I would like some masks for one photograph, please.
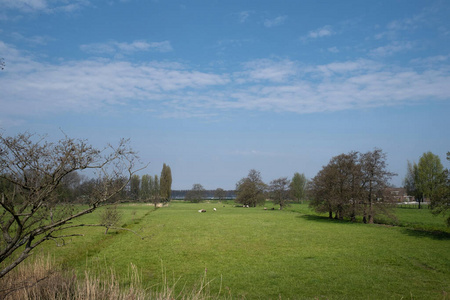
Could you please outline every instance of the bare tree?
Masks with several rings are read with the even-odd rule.
[[[214,192],[214,197],[220,200],[224,200],[226,197],[226,192],[225,190],[221,188],[217,188]]]
[[[117,204],[111,206],[109,206],[104,209],[100,216],[100,223],[101,225],[106,227],[105,234],[107,234],[110,228],[113,228],[117,226],[121,219],[122,215],[118,209]]]
[[[271,181],[269,187],[270,195],[274,202],[274,204],[279,204],[280,206],[280,210],[282,210],[285,205],[286,205],[289,198],[290,191],[289,188],[291,182],[289,181],[287,177],[281,177],[283,178],[276,179]]]
[[[77,140],[66,137],[55,143],[46,142],[44,138],[24,132],[14,137],[6,137],[0,134],[0,227],[1,231],[0,246],[0,279],[18,265],[30,255],[31,251],[47,240],[55,240],[66,237],[64,229],[84,226],[84,224],[75,224],[70,221],[83,215],[90,213],[103,204],[111,200],[128,184],[137,160],[136,154],[130,149],[128,140],[121,140],[117,146],[109,145],[100,150],[88,144],[83,140]],[[87,208],[74,207],[65,203],[58,194],[58,188],[67,176],[81,170],[88,170],[98,178],[93,182],[85,201],[89,204]],[[79,234],[67,235],[74,236]]]
[[[205,193],[206,191],[202,185],[200,184],[194,184],[192,188],[192,189],[187,192],[185,197],[185,201],[189,201],[195,203],[197,203],[203,201],[205,197]]]

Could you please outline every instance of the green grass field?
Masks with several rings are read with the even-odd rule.
[[[131,263],[139,269],[142,281],[147,288],[158,288],[167,278],[180,291],[198,284],[205,276],[211,296],[256,299],[372,299],[450,299],[450,230],[445,227],[441,218],[433,217],[428,210],[397,209],[398,226],[374,225],[335,221],[313,214],[306,204],[294,204],[283,211],[258,208],[236,208],[233,204],[213,203],[190,204],[172,202],[169,207],[154,210],[152,206],[140,204],[128,204],[119,206],[123,214],[121,225],[137,232],[140,236],[128,231],[111,230],[106,236],[103,228],[88,227],[77,229],[86,236],[67,239],[65,247],[58,247],[48,241],[43,251],[51,251],[58,262],[68,269],[75,269],[81,276],[86,268],[100,276],[113,268],[118,275],[130,273]],[[85,223],[98,223],[100,209],[78,221]],[[197,213],[201,208],[206,209],[207,213]]]

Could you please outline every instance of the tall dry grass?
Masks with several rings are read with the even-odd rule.
[[[142,277],[136,266],[131,264],[125,281],[130,283],[124,286],[119,283],[124,281],[111,269],[107,271],[107,276],[101,279],[86,271],[83,278],[79,278],[75,274],[59,269],[50,256],[38,255],[34,260],[22,264],[0,280],[0,299],[9,300],[65,300],[69,299],[80,300],[132,300],[155,299],[159,300],[180,299],[193,299],[197,300],[225,298],[232,298],[219,294],[211,297],[209,290],[210,281],[206,281],[206,273],[196,286],[189,289],[185,286],[176,294],[174,289],[180,280],[174,280],[170,283],[162,267],[162,283],[153,290],[143,288]]]

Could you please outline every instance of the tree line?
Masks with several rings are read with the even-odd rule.
[[[131,177],[128,191],[129,191],[130,200],[134,201],[143,202],[148,202],[152,203],[156,206],[158,203],[162,203],[169,202],[171,198],[172,175],[170,167],[164,163],[160,176],[156,175],[153,176],[148,174],[142,175],[142,177],[136,174]]]

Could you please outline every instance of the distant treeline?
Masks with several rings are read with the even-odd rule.
[[[186,195],[190,190],[173,190],[171,191],[172,199],[178,200],[185,199]],[[217,194],[217,190],[205,190],[204,193],[204,198],[207,199],[218,199]],[[228,200],[237,198],[236,197],[236,191],[234,190],[224,190],[225,196],[223,199],[227,199]]]

